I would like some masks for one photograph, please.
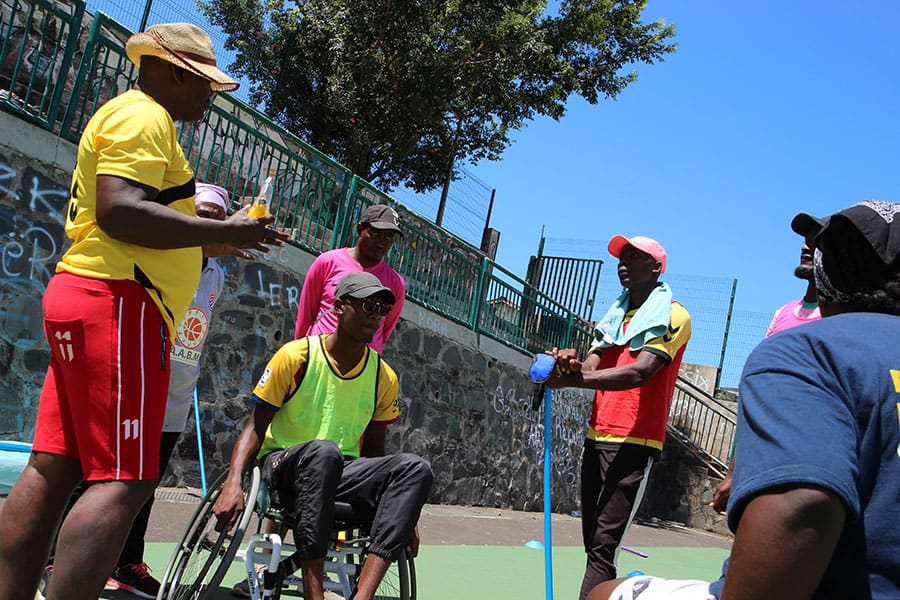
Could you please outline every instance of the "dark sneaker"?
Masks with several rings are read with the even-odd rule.
[[[232,595],[239,597],[251,598],[250,587],[246,578],[237,583],[232,587]]]
[[[37,591],[35,596],[35,600],[45,600],[47,593],[53,568],[53,565],[48,565],[42,572]]]
[[[145,563],[137,564],[123,565],[116,568],[106,584],[109,587],[129,592],[139,597],[153,600],[156,598],[160,588],[160,582],[150,575],[149,568]]]

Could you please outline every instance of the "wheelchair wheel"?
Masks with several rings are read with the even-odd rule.
[[[260,472],[258,467],[251,472],[244,486],[245,508],[232,531],[215,532],[214,527],[216,521],[212,508],[221,492],[227,473],[223,474],[211,488],[196,511],[183,537],[170,560],[161,583],[159,598],[163,600],[199,600],[205,597],[208,591],[217,587],[229,569],[253,514],[260,483]]]
[[[414,560],[404,549],[397,561],[393,562],[386,573],[375,595],[375,600],[416,600],[416,585]],[[356,586],[357,581],[355,580],[351,583]]]

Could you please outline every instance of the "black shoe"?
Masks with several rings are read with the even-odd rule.
[[[129,592],[139,597],[151,600],[156,598],[160,588],[160,582],[150,575],[149,568],[145,563],[119,566],[115,569],[112,575],[108,580],[107,586]]]
[[[252,597],[250,591],[250,587],[246,578],[237,583],[233,586],[231,591],[233,596],[249,598]]]

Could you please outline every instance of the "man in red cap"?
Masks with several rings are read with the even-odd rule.
[[[690,314],[673,298],[669,286],[658,279],[666,267],[666,252],[656,240],[641,236],[627,238],[617,234],[608,244],[610,254],[619,259],[617,272],[624,291],[596,326],[594,343],[588,356],[582,361],[574,350],[552,350],[558,361],[548,384],[552,387],[575,387],[596,390],[583,456],[581,475],[582,531],[587,560],[580,596],[582,600],[599,583],[615,578],[618,549],[640,503],[653,462],[660,454],[665,439],[669,405],[682,357],[691,334]]]

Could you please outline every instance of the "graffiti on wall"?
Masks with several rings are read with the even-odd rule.
[[[260,297],[266,299],[270,308],[282,308],[295,311],[298,309],[300,286],[285,285],[277,281],[273,281],[271,277],[267,277],[262,268],[258,272],[258,288],[257,292]]]
[[[29,347],[43,340],[40,299],[65,246],[64,212],[68,196],[67,188],[29,166],[21,174],[6,157],[0,155],[0,229],[0,298],[6,311],[0,331],[0,336],[19,347]]]
[[[551,436],[551,456],[555,473],[567,484],[574,484],[577,478],[581,448],[583,443],[585,427],[585,397],[579,391],[571,389],[562,389],[552,391],[551,421],[553,430]],[[539,463],[543,462],[544,426],[544,408],[542,404],[538,411],[532,411],[531,385],[526,387],[527,395],[523,396],[519,388],[509,388],[505,390],[499,384],[491,394],[490,403],[495,413],[507,419],[528,423],[525,443],[527,447],[539,453]]]

